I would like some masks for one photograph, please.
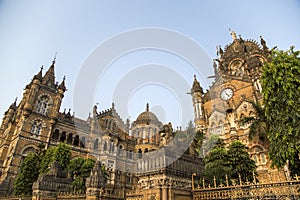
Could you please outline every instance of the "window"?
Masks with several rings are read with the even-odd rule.
[[[30,130],[31,134],[36,136],[40,135],[42,129],[42,125],[41,121],[36,121],[32,124],[31,131]]]
[[[261,153],[260,155],[262,164],[265,164],[266,162],[266,158],[264,153]]]
[[[59,137],[59,131],[57,128],[53,133],[52,138],[53,140],[58,141]]]
[[[94,142],[94,150],[98,150],[99,144],[99,139],[97,137]]]
[[[36,111],[37,112],[41,114],[46,115],[48,113],[49,103],[49,97],[44,95],[45,96],[41,96],[41,98],[39,98]]]
[[[258,156],[255,154],[253,155],[253,159],[255,162],[255,164],[259,164],[258,160]]]

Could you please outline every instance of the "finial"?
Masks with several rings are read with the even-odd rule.
[[[54,65],[56,61],[57,53],[56,51],[53,61],[52,62],[53,66]]]
[[[236,33],[232,30],[229,28],[229,31],[231,35],[233,40],[236,40],[237,38]]]
[[[196,75],[194,75],[194,80],[196,80]]]
[[[65,75],[63,78],[63,81],[65,81],[66,77]]]
[[[18,98],[19,97],[16,97],[14,103],[16,103]]]
[[[41,69],[42,72],[43,69],[43,64],[40,69]]]
[[[146,106],[146,111],[149,111],[149,103],[147,103]]]
[[[112,103],[112,107],[114,110],[115,105],[113,101]]]

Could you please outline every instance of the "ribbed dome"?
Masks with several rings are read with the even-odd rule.
[[[161,124],[161,123],[158,119],[155,114],[149,111],[149,104],[147,103],[146,111],[141,113],[137,118],[135,122],[135,124]]]

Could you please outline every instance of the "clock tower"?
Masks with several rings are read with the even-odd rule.
[[[194,88],[196,84],[202,89],[199,82],[195,79],[191,91],[195,113],[195,117],[194,121],[197,128],[202,130],[207,136],[214,135],[218,135],[228,145],[235,140],[239,140],[248,147],[252,158],[256,162],[258,172],[270,172],[270,161],[268,158],[268,143],[267,139],[258,138],[249,139],[249,128],[250,124],[242,126],[239,122],[244,116],[255,116],[255,110],[252,105],[253,102],[261,105],[262,101],[261,86],[259,80],[264,62],[268,62],[269,56],[269,51],[262,37],[260,44],[251,39],[244,40],[241,36],[237,37],[233,30],[231,33],[233,40],[231,44],[225,46],[224,51],[219,45],[217,53],[218,58],[214,59],[214,82],[205,93],[196,93]],[[200,101],[201,115],[198,114],[196,103]]]

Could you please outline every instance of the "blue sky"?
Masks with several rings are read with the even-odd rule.
[[[215,49],[217,45],[224,46],[232,42],[228,29],[230,28],[246,39],[254,39],[258,41],[261,34],[269,47],[277,46],[281,49],[287,49],[293,44],[298,50],[300,46],[300,1],[291,0],[240,1],[236,0],[220,1],[214,0],[206,1],[154,0],[150,1],[142,0],[121,0],[117,1],[109,0],[89,1],[69,0],[46,0],[42,1],[34,0],[21,1],[13,0],[1,0],[0,5],[0,90],[1,96],[0,113],[4,113],[15,97],[21,98],[25,86],[39,70],[41,65],[44,65],[44,72],[49,67],[56,51],[58,52],[56,66],[56,79],[60,82],[65,74],[68,91],[65,95],[61,110],[70,108],[77,113],[76,116],[85,119],[90,111],[81,112],[73,109],[75,86],[84,64],[91,54],[103,43],[111,38],[127,31],[152,27],[171,30],[190,38],[203,48],[208,56],[212,58],[216,57]],[[182,119],[181,113],[187,111],[193,118],[191,105],[183,105],[178,95],[187,95],[188,88],[182,88],[182,94],[178,94],[181,90],[175,91],[179,83],[164,85],[158,81],[139,83],[131,88],[126,98],[117,94],[122,84],[127,86],[129,74],[142,79],[148,75],[141,72],[137,75],[135,70],[142,69],[145,65],[154,67],[159,65],[166,66],[168,70],[161,79],[170,79],[169,74],[174,72],[191,85],[193,81],[193,75],[202,76],[201,83],[206,90],[211,80],[204,79],[209,71],[213,72],[212,68],[205,63],[196,70],[188,62],[174,54],[156,49],[145,49],[122,55],[111,64],[97,81],[96,89],[94,93],[93,103],[99,103],[99,110],[110,108],[112,100],[116,102],[116,108],[124,120],[129,116],[132,121],[144,110],[146,102],[150,102],[150,109],[165,123],[171,121],[177,126],[187,124],[187,118]]]

